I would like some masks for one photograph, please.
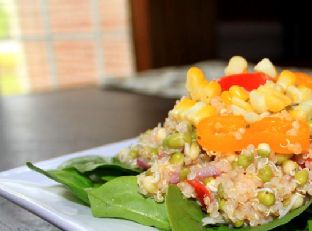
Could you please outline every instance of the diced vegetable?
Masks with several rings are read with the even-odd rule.
[[[297,163],[291,160],[285,160],[283,163],[282,168],[283,166],[283,170],[286,174],[290,174],[293,175],[298,168],[299,167]]]
[[[270,146],[266,143],[260,143],[259,145],[258,143],[257,151],[258,155],[262,157],[269,157],[271,152],[271,150]]]
[[[265,166],[258,171],[258,176],[261,180],[261,181],[265,183],[266,182],[270,181],[271,180],[273,176],[273,172],[271,168],[272,167],[266,166]]]
[[[165,147],[172,148],[179,148],[184,147],[185,143],[191,143],[191,135],[186,133],[182,133],[176,132],[166,137],[164,141],[163,140],[163,144]]]
[[[187,177],[190,171],[189,168],[182,168],[179,175],[180,181],[185,180]]]
[[[246,168],[252,163],[254,159],[253,154],[249,154],[243,153],[239,155],[237,162],[238,166],[240,166],[244,168]]]
[[[169,161],[171,164],[175,164],[177,165],[182,164],[184,160],[184,156],[183,154],[178,152],[178,153],[171,154],[173,155],[171,156]]]
[[[206,188],[204,184],[197,180],[187,180],[187,183],[191,185],[194,189],[196,194],[196,196],[198,200],[204,208],[205,207],[206,207],[204,200],[205,197],[210,197],[208,198],[212,199],[212,195],[210,191]]]
[[[260,203],[264,205],[269,207],[270,206],[274,205],[275,201],[275,195],[272,193],[265,191],[260,191],[257,195],[257,197]]]
[[[296,171],[294,178],[295,176],[295,178],[300,186],[302,186],[307,183],[309,176],[309,172],[306,170],[302,170],[297,172]]]
[[[265,84],[268,79],[269,81],[270,77],[262,73],[249,73],[235,74],[222,77],[219,81],[220,84],[223,91],[229,90],[231,86],[237,85],[242,87],[248,91],[250,91],[254,89],[256,89],[261,85]]]

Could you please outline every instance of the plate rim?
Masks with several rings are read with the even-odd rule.
[[[58,214],[35,202],[31,199],[21,193],[11,189],[4,184],[0,184],[0,196],[17,205],[25,209],[35,215],[63,230],[78,230],[85,231],[85,229],[76,224],[70,220],[69,220],[57,215]],[[58,162],[63,161],[76,157],[88,155],[95,155],[94,151],[104,148],[112,148],[118,145],[128,146],[137,142],[137,137],[133,138],[125,139],[115,142],[79,151],[73,153],[65,154],[60,156],[45,160],[33,163],[43,168],[48,165],[52,163],[52,165]],[[21,173],[29,170],[26,165],[14,168],[3,171],[0,172],[0,179],[7,179],[8,176],[11,176],[17,173]],[[118,153],[115,153],[111,155],[112,157]]]

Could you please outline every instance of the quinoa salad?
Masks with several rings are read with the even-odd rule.
[[[269,59],[265,58],[255,65],[252,72],[248,72],[248,63],[243,57],[235,56],[230,59],[222,77],[215,76],[216,80],[208,81],[200,68],[192,67],[187,71],[186,86],[188,94],[177,101],[164,122],[140,135],[136,144],[119,152],[118,158],[121,162],[145,170],[136,177],[140,193],[159,202],[164,201],[169,185],[177,185],[184,197],[194,200],[200,205],[205,214],[202,222],[202,226],[214,226],[222,224],[231,227],[256,227],[283,217],[292,211],[304,205],[310,200],[312,193],[312,152],[310,138],[312,123],[312,78],[307,74],[285,70],[278,72]]]

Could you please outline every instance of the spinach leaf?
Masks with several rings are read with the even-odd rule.
[[[154,226],[163,230],[170,230],[166,209],[164,203],[156,203],[153,199],[145,197],[138,192],[137,178],[134,176],[123,176],[110,181],[98,188],[89,190],[88,193],[92,212],[95,217],[107,217],[122,218],[138,222],[138,223],[150,226]]]
[[[106,182],[109,181],[110,181],[118,177],[119,176],[109,175],[105,175],[107,176],[103,176],[101,179]]]
[[[231,228],[226,225],[214,227],[202,227],[202,222],[203,214],[199,205],[195,202],[191,200],[184,199],[182,194],[177,186],[170,185],[167,193],[166,200],[166,204],[169,220],[173,231],[201,230],[212,231],[255,231],[265,231],[273,229],[280,230],[304,230],[306,226],[306,222],[309,218],[311,216],[307,213],[302,214],[312,203],[312,199],[310,200],[304,205],[290,212],[280,219],[276,219],[271,222],[264,224],[260,226],[254,227]],[[310,220],[309,227],[312,231],[312,223]],[[290,222],[293,218],[294,220]]]
[[[205,229],[202,225],[203,212],[201,210],[200,206],[194,201],[189,199],[185,199],[182,194],[179,188],[174,185],[170,185],[168,189],[165,201],[169,220],[172,230],[173,231],[190,231],[188,230],[197,231],[202,231]]]
[[[311,231],[312,231],[312,220],[308,220],[308,230]]]
[[[90,155],[92,156],[87,156],[74,158],[67,161],[62,164],[59,168],[61,169],[74,168],[81,173],[84,173],[91,172],[98,169],[108,169],[112,171],[117,172],[124,173],[121,175],[135,175],[142,172],[143,170],[138,168],[134,168],[128,165],[121,162],[116,158],[109,159],[98,156]]]
[[[298,208],[291,211],[283,217],[279,219],[276,219],[271,222],[255,227],[247,227],[237,228],[234,230],[239,231],[264,231],[271,230],[277,227],[284,228],[286,229],[284,230],[295,230],[293,229],[289,228],[291,224],[289,224],[290,221],[295,218],[301,214],[311,205],[312,201],[312,199],[310,199],[306,204]],[[207,227],[206,231],[229,231],[234,229],[227,227],[229,226],[222,226],[218,227]],[[287,227],[280,227],[280,226],[284,225],[287,224]]]
[[[73,194],[74,195],[82,201],[87,204],[89,204],[89,201],[87,193],[85,190],[87,188],[93,187],[93,184],[90,179],[82,175],[74,169],[54,170],[50,170],[46,171],[37,167],[28,161],[26,164],[30,169],[42,174],[53,180],[66,186]]]

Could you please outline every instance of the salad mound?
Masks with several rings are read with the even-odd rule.
[[[248,64],[244,58],[237,56],[231,58],[225,70],[225,76],[217,80],[207,80],[202,70],[192,66],[187,73],[186,87],[188,94],[177,101],[163,125],[159,124],[156,128],[147,131],[140,136],[137,144],[121,151],[118,155],[120,162],[146,170],[136,177],[140,193],[159,202],[164,201],[169,186],[173,184],[178,186],[184,197],[196,200],[205,213],[201,224],[211,226],[223,224],[230,227],[259,226],[285,216],[292,211],[304,205],[310,200],[312,193],[312,151],[310,141],[310,134],[312,114],[312,78],[306,74],[287,70],[279,72],[268,59],[261,60],[254,68],[254,72],[248,72]]]
[[[134,221],[141,224],[155,227],[161,230],[184,231],[212,231],[245,230],[264,231],[273,229],[278,230],[312,230],[312,151],[310,139],[312,128],[312,77],[303,73],[286,70],[279,72],[268,59],[261,60],[254,68],[254,72],[248,72],[248,63],[244,58],[237,56],[231,58],[225,70],[225,76],[215,80],[207,80],[202,70],[192,66],[187,73],[186,87],[188,94],[177,101],[164,123],[141,134],[135,144],[120,151],[116,157],[108,159],[100,155],[78,157],[68,160],[56,169],[44,170],[30,163],[26,163],[29,168],[65,186],[80,203],[90,207],[93,216],[104,218],[120,218]]]

